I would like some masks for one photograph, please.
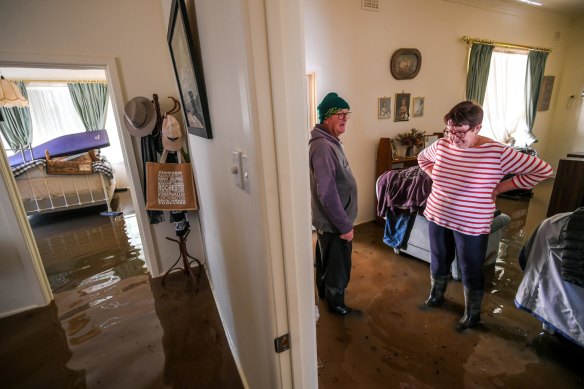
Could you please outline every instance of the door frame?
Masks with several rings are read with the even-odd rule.
[[[269,130],[272,134],[271,149],[274,153],[279,197],[278,206],[283,261],[280,265],[284,278],[285,290],[275,291],[277,324],[288,328],[290,335],[290,355],[280,359],[283,387],[313,388],[318,386],[315,308],[313,273],[313,261],[310,210],[308,148],[308,131],[302,131],[308,122],[306,76],[304,53],[303,4],[301,0],[264,0],[265,13],[266,43],[269,80],[269,91],[273,120],[272,126]],[[278,285],[279,277],[274,274],[274,283]],[[280,303],[287,309],[279,308]],[[262,140],[270,138],[262,135]],[[252,23],[255,27],[261,23]],[[266,144],[263,149],[270,149]],[[276,206],[271,210],[276,211]]]
[[[144,212],[145,206],[144,199],[140,192],[136,194],[136,188],[142,187],[138,171],[132,139],[128,132],[122,130],[124,124],[121,114],[125,100],[122,93],[115,58],[109,57],[97,57],[54,55],[41,55],[22,53],[8,53],[0,52],[0,66],[5,67],[72,69],[104,69],[109,87],[109,95],[111,99],[126,170],[127,177],[131,186],[130,191],[135,210],[136,217],[141,239],[144,258],[148,269],[151,274],[158,274],[162,271],[156,257],[156,253],[153,242],[152,232]],[[34,236],[19,195],[17,191],[10,191],[10,199],[17,213],[18,222],[23,225],[25,238],[32,235],[33,239],[25,239],[32,264],[37,271],[37,278],[42,290],[50,290],[50,288]],[[4,172],[12,182],[11,184],[16,188],[16,183],[5,160],[1,162],[0,167],[3,171],[7,168],[9,175]],[[51,292],[46,297],[52,300],[53,296]]]

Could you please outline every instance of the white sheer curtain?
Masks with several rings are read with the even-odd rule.
[[[484,113],[483,127],[480,134],[494,139],[502,143],[518,146],[526,146],[531,144],[525,117],[525,77],[527,66],[527,53],[514,53],[494,51],[491,60],[489,77],[483,107]]]
[[[36,146],[40,144],[60,136],[73,133],[84,132],[85,128],[74,107],[67,86],[65,84],[56,86],[27,86],[27,90],[29,97],[31,115],[33,130],[33,139],[32,146]]]
[[[33,130],[32,147],[36,146],[56,137],[62,135],[85,131],[84,126],[73,105],[67,86],[55,84],[50,86],[42,86],[26,85],[28,96]],[[4,138],[2,138],[5,150],[8,146]],[[6,152],[9,156],[15,152]]]

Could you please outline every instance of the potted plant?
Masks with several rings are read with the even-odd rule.
[[[424,143],[425,132],[420,130],[413,128],[409,132],[398,134],[396,138],[402,146],[406,148],[406,157],[410,157],[414,155],[413,150],[414,145],[418,148],[423,147]]]

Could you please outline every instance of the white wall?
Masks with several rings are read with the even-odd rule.
[[[246,17],[247,11],[241,1],[196,2],[197,16],[213,133],[213,141],[190,135],[189,137],[199,190],[203,230],[208,258],[208,269],[223,319],[250,387],[269,387],[280,379],[273,359],[269,357],[269,351],[272,347],[270,336],[275,333],[273,320],[273,315],[267,279],[269,275],[263,222],[257,198],[259,173],[252,129],[249,95],[250,79],[249,59],[246,49],[249,32]],[[233,151],[241,151],[249,156],[249,179],[253,196],[235,186],[231,171]]]
[[[348,130],[342,137],[347,155],[357,180],[359,192],[359,212],[357,223],[369,221],[375,218],[375,154],[380,137],[393,137],[414,127],[430,133],[441,131],[444,126],[442,117],[452,106],[465,98],[467,45],[460,39],[464,36],[554,49],[548,58],[545,75],[561,76],[565,55],[571,35],[571,21],[567,18],[507,5],[497,10],[488,10],[489,4],[501,4],[493,1],[481,2],[482,7],[465,5],[457,1],[415,0],[380,0],[380,12],[363,11],[358,0],[316,0],[305,2],[306,72],[316,72],[317,99],[318,103],[329,91],[336,91],[350,103],[353,114],[350,120]],[[425,111],[423,117],[404,122],[393,122],[394,106],[391,119],[377,119],[377,97],[390,96],[395,106],[395,94],[403,91],[414,96],[425,97]],[[388,69],[392,53],[399,48],[417,48],[422,54],[422,65],[418,76],[411,80],[395,80]],[[556,127],[551,115],[558,103],[556,88],[552,94],[551,109],[546,112],[538,112],[534,132],[542,141],[534,146],[546,158],[545,146],[548,131]],[[560,32],[560,40],[554,40],[555,32]]]
[[[250,12],[244,2],[232,0],[219,2],[186,2],[192,20],[195,6],[213,134],[212,140],[190,135],[189,140],[201,207],[200,213],[207,257],[207,266],[220,312],[246,383],[251,387],[278,387],[284,380],[274,349],[273,339],[279,335],[274,304],[274,291],[285,286],[272,284],[273,266],[281,266],[281,252],[275,259],[270,257],[265,208],[265,185],[259,134],[258,104],[254,99],[262,96],[262,91],[255,91],[257,82],[254,65],[266,66],[267,57],[255,65],[251,45],[255,35],[264,36],[258,49],[265,52],[265,21]],[[240,151],[248,156],[249,170],[249,188],[245,191],[236,186],[231,172],[233,151]],[[269,191],[277,191],[276,182],[271,182]],[[269,86],[266,72],[263,86]],[[255,1],[261,16],[262,5]],[[166,9],[171,1],[164,1]],[[267,107],[271,116],[270,101]],[[252,25],[252,18],[258,22]]]
[[[582,96],[584,89],[584,17],[579,17],[573,24],[566,38],[568,42],[568,47],[562,71],[556,75],[554,89],[557,90],[555,107],[553,111],[553,119],[549,124],[549,129],[544,146],[545,154],[556,169],[560,159],[570,152],[584,152],[584,100]],[[570,96],[575,96],[570,106],[569,103]]]
[[[24,224],[28,222],[22,218],[18,218],[17,213],[18,205],[22,213],[22,205],[18,204],[16,209],[12,205],[10,199],[15,193],[17,189],[13,181],[8,166],[3,148],[0,152],[0,195],[0,249],[0,317],[8,316],[25,310],[47,305],[52,297],[51,291],[40,284],[37,279],[44,276],[42,270],[31,264],[26,241],[35,239]]]

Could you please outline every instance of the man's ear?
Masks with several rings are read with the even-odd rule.
[[[482,127],[482,124],[478,124],[480,125],[475,126],[475,129],[479,130],[479,132]]]

